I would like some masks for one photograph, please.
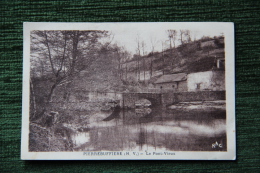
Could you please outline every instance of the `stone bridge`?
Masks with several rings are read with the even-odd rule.
[[[142,99],[146,99],[150,101],[152,105],[153,106],[157,105],[161,105],[162,103],[161,93],[123,93],[123,106],[127,108],[134,108],[135,106],[135,102]]]
[[[94,94],[92,93],[88,94],[89,100],[88,98],[87,102],[97,102],[104,99],[110,99],[118,101],[121,107],[128,108],[135,108],[135,105],[136,101],[143,99],[147,99],[151,102],[152,106],[160,106],[160,105],[164,107],[181,102],[203,101],[221,100],[225,100],[225,91],[198,91],[194,92],[181,92],[153,93],[117,93],[113,92],[109,93],[98,93]],[[73,102],[69,102],[68,106],[74,109],[74,108],[83,109],[87,106],[86,101],[84,96],[81,100],[76,98]],[[55,107],[61,107],[64,103],[60,101],[56,103],[51,103],[57,106]]]
[[[123,93],[122,92],[123,96],[120,101],[121,103],[120,105],[126,108],[134,108],[135,106],[135,102],[141,99],[146,99],[150,101],[153,107],[154,106],[160,106],[158,105],[166,106],[180,102],[202,101],[225,100],[225,91],[199,91],[195,92],[182,92],[176,93],[172,92],[164,93]]]

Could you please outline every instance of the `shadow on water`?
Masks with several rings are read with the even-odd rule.
[[[133,151],[147,150],[156,151],[226,151],[226,110],[215,109],[179,110],[172,110],[164,108],[160,106],[154,107],[145,107],[133,109],[122,109],[118,106],[114,107],[112,112],[98,122],[89,122],[88,125],[87,130],[78,131],[71,133],[71,138],[74,142],[74,151],[98,151],[103,150],[116,151],[120,150]]]
[[[121,109],[119,105],[117,105],[113,110],[113,112],[106,118],[102,120],[104,121],[108,121],[118,118],[120,118],[120,115]]]

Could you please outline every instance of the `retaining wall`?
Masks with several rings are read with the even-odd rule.
[[[171,93],[162,93],[162,97],[161,95],[163,105],[168,105],[177,103],[182,102],[200,101],[207,101],[220,100],[224,100],[226,99],[225,95],[225,91],[198,91],[196,92],[189,92]]]

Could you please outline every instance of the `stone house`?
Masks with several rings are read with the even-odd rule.
[[[205,90],[216,91],[220,91],[225,90],[225,71],[219,70],[220,71],[214,70],[210,70],[212,71],[207,71],[201,72],[191,73],[187,75],[187,91],[201,91]]]
[[[166,89],[171,89],[175,91],[184,92],[182,91],[187,91],[187,74],[185,73],[178,73],[176,74],[172,74],[164,75],[157,79],[154,83],[156,88],[158,89],[162,89],[162,90]]]
[[[164,75],[159,78],[154,82],[155,86],[156,89],[165,90],[170,90],[175,92],[196,91],[203,91],[207,90],[212,91],[221,91],[225,90],[225,59],[223,58],[213,58],[211,59],[206,59],[207,63],[203,63],[203,61],[199,62],[200,63],[204,65],[197,66],[200,68],[193,69],[197,71],[195,71],[188,73],[190,74],[182,73]]]

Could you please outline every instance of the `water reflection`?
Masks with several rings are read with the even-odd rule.
[[[71,136],[72,141],[74,141],[74,145],[75,147],[80,146],[83,144],[85,144],[85,143],[90,141],[90,133],[88,132],[80,132],[76,133],[73,133]]]
[[[86,124],[88,130],[83,132],[75,132],[71,135],[74,142],[74,150],[79,151],[92,151],[109,150],[113,151],[122,150],[132,151],[147,150],[154,150],[159,151],[163,150],[182,151],[213,151],[212,144],[217,141],[222,144],[222,148],[217,148],[217,150],[226,150],[226,127],[225,110],[216,110],[206,111],[200,110],[192,111],[185,111],[167,110],[160,107],[156,107],[154,108],[143,108],[127,110],[122,110],[117,108],[111,113],[106,115],[101,112],[91,116]]]

